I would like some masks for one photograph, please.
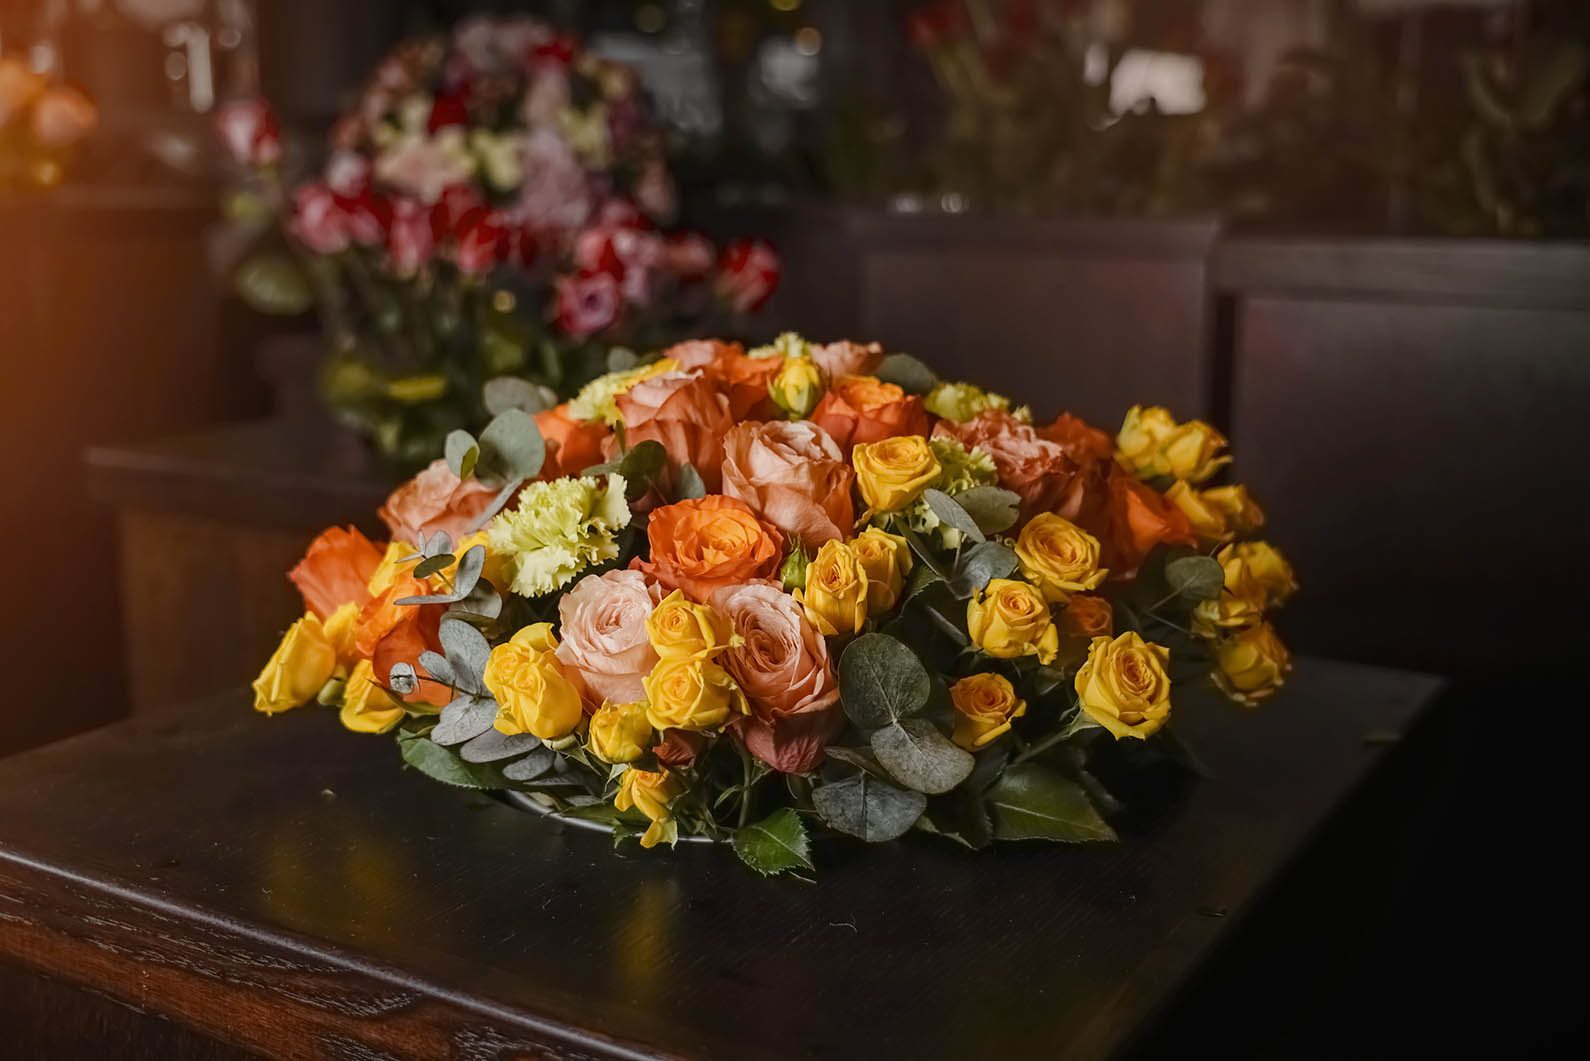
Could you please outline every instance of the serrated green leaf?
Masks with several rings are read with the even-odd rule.
[[[896,639],[880,633],[867,633],[856,639],[843,652],[840,663],[841,693],[845,711],[854,723],[864,729],[878,728],[918,713],[931,695],[931,680],[926,670],[911,649]]]
[[[975,764],[973,756],[953,743],[927,720],[914,718],[900,721],[872,732],[869,743],[879,762],[899,784],[930,796],[951,791],[970,775]]]
[[[408,734],[399,734],[400,752],[405,763],[434,779],[453,786],[474,789],[500,789],[506,786],[500,770],[488,764],[468,763],[453,751],[425,737]]]
[[[931,391],[938,381],[936,374],[920,360],[908,354],[896,353],[884,357],[874,374],[878,379],[897,385],[908,394],[923,395]]]
[[[1099,816],[1080,785],[1034,762],[1010,766],[986,792],[986,802],[993,817],[995,837],[1002,840],[1042,839],[1066,842],[1114,841],[1117,837],[1113,829]]]
[[[800,814],[788,807],[777,810],[761,821],[739,828],[732,837],[732,847],[745,864],[765,876],[801,868],[814,870],[809,854],[809,842]]]

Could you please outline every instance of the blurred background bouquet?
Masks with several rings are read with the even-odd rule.
[[[596,376],[701,330],[733,332],[772,295],[779,278],[778,258],[764,243],[741,241],[720,248],[701,234],[669,231],[677,198],[661,135],[634,70],[585,49],[537,18],[481,16],[461,23],[451,34],[409,40],[388,55],[331,130],[328,159],[318,174],[290,189],[283,177],[281,137],[271,108],[259,98],[234,101],[217,114],[220,136],[250,179],[229,201],[230,215],[252,229],[253,245],[232,274],[237,293],[254,309],[291,316],[318,308],[329,346],[319,375],[320,393],[336,414],[400,464],[427,462],[454,428],[477,428],[503,408],[546,409]]]
[[[0,191],[17,187],[52,188],[60,184],[75,148],[94,130],[98,120],[98,109],[85,94],[69,85],[54,83],[17,57],[0,54]]]

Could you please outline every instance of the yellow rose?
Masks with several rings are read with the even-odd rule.
[[[1012,659],[1033,655],[1043,664],[1053,663],[1058,651],[1059,637],[1047,603],[1037,589],[1027,583],[1005,579],[993,579],[968,602],[967,623],[972,640],[982,651],[995,658]]]
[[[852,457],[859,487],[866,503],[874,512],[889,512],[898,510],[916,499],[939,477],[942,469],[938,459],[927,439],[919,435],[903,435],[854,446]]]
[[[1015,548],[1023,576],[1033,583],[1050,603],[1065,603],[1072,594],[1094,590],[1109,572],[1099,567],[1100,545],[1097,539],[1062,517],[1051,513],[1041,513],[1033,518],[1020,532]]]
[[[814,410],[824,391],[824,384],[820,368],[811,359],[803,357],[786,357],[778,372],[768,381],[769,398],[792,420],[805,419]]]
[[[1220,454],[1227,444],[1225,437],[1204,421],[1194,420],[1179,424],[1166,408],[1133,406],[1128,412],[1116,440],[1118,459],[1141,478],[1171,477],[1197,483],[1205,481],[1231,460]]]
[[[724,616],[707,606],[693,602],[681,591],[675,590],[655,607],[645,622],[648,638],[656,654],[663,659],[711,658],[737,641],[732,623]]]
[[[338,662],[337,669],[343,671],[357,663],[356,652],[357,629],[361,611],[361,606],[353,602],[348,602],[339,606],[335,612],[324,621],[323,628],[324,636],[336,654]]]
[[[870,580],[865,567],[853,549],[841,541],[832,540],[823,544],[807,566],[805,587],[793,594],[802,604],[806,615],[816,629],[826,636],[841,636],[855,633],[863,627],[867,618]]]
[[[556,740],[573,732],[580,723],[583,713],[580,691],[565,674],[554,653],[557,644],[549,623],[539,623],[523,629],[508,642],[493,649],[484,672],[484,682],[500,707],[493,727],[505,734],[529,733],[543,740]]]
[[[1219,511],[1224,517],[1231,530],[1239,534],[1250,534],[1262,528],[1266,520],[1265,514],[1244,485],[1235,484],[1211,488],[1202,492],[1202,498],[1205,504]]]
[[[406,716],[403,705],[377,682],[372,663],[368,660],[359,660],[347,680],[340,715],[341,722],[349,730],[362,733],[385,733],[395,726]]]
[[[664,659],[642,680],[648,699],[648,720],[658,731],[673,728],[695,731],[706,731],[719,728],[733,716],[747,714],[748,706],[744,693],[730,675],[718,664],[700,658]]]
[[[892,610],[898,602],[903,589],[906,576],[910,573],[913,563],[909,546],[905,538],[891,534],[877,528],[868,528],[850,543],[850,547],[868,577],[868,611],[874,617]]]
[[[1224,511],[1210,502],[1206,492],[1200,492],[1183,480],[1177,480],[1165,493],[1164,497],[1184,514],[1199,539],[1205,542],[1222,542],[1230,539],[1231,533]]]
[[[647,706],[643,703],[619,704],[604,702],[591,718],[588,737],[588,745],[593,754],[605,762],[613,764],[629,763],[641,758],[652,744],[653,730],[647,715]]]
[[[956,744],[969,751],[984,747],[1011,729],[1011,720],[1025,714],[1027,704],[1017,697],[1014,688],[1004,676],[991,673],[979,673],[960,679],[949,689],[955,713],[953,737]]]
[[[1233,543],[1223,547],[1216,556],[1224,571],[1224,587],[1217,598],[1199,603],[1193,613],[1194,631],[1204,637],[1216,637],[1220,631],[1245,628],[1261,621],[1266,611],[1285,602],[1297,588],[1296,578],[1290,565],[1281,553],[1263,541]]]
[[[308,703],[334,675],[337,664],[337,652],[326,636],[321,621],[311,613],[307,613],[288,629],[279,645],[253,684],[256,710],[269,714],[279,713]]]
[[[1259,623],[1216,643],[1214,653],[1217,667],[1213,675],[1216,685],[1231,699],[1245,706],[1254,706],[1275,693],[1283,684],[1291,668],[1290,653],[1269,624]]]
[[[614,804],[619,811],[638,809],[652,822],[640,841],[643,848],[650,848],[662,842],[673,844],[677,839],[677,825],[672,817],[670,805],[680,792],[681,787],[674,775],[667,771],[647,771],[630,768],[622,774]]]
[[[1169,717],[1171,682],[1164,667],[1169,658],[1169,650],[1161,645],[1146,642],[1135,632],[1129,631],[1114,638],[1098,637],[1093,640],[1086,660],[1077,672],[1074,683],[1082,710],[1093,720],[1108,730],[1118,739],[1126,737],[1145,739],[1160,729]]]
[[[490,551],[487,531],[480,530],[459,540],[454,546],[453,552],[456,557],[461,558],[468,550],[477,545],[482,546],[486,551],[481,577],[500,590],[506,590],[512,580],[513,574],[509,557],[494,554]],[[450,585],[456,578],[458,565],[456,562],[441,573],[446,583]]]

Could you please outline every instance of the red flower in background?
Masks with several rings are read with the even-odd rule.
[[[720,262],[717,292],[736,313],[747,313],[757,310],[767,302],[777,289],[781,274],[780,261],[770,245],[760,240],[739,240],[727,246]]]
[[[458,238],[457,263],[460,270],[471,276],[481,276],[488,272],[503,258],[508,246],[508,234],[501,222],[499,216],[492,212],[481,212],[467,220]]]
[[[942,0],[915,9],[907,17],[906,23],[908,35],[915,46],[924,49],[931,49],[945,43],[951,38],[963,35],[967,30],[967,17],[960,0]]]
[[[427,131],[432,134],[445,127],[459,125],[467,125],[469,121],[468,111],[462,95],[439,95],[434,102],[427,123]]]
[[[216,126],[221,138],[234,159],[240,165],[255,167],[272,165],[281,159],[281,142],[278,122],[270,105],[262,99],[253,98],[230,102],[222,106],[217,113]]]
[[[289,226],[290,234],[306,248],[317,254],[336,254],[346,249],[349,242],[349,234],[345,216],[331,190],[321,182],[309,182],[295,190],[293,214]]]
[[[556,283],[556,301],[555,318],[558,327],[572,338],[582,339],[611,327],[618,321],[623,303],[623,292],[620,279],[609,271],[583,271],[574,275],[559,278]]]
[[[472,185],[461,183],[448,186],[430,210],[430,222],[432,238],[439,243],[459,236],[466,225],[472,222],[477,215],[484,213],[486,203]]]

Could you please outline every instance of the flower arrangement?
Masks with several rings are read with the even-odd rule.
[[[380,512],[393,540],[383,547],[351,529],[326,530],[291,574],[307,605],[255,683],[255,708],[272,714],[313,701],[338,707],[349,730],[395,734],[406,763],[450,785],[508,792],[550,813],[602,824],[648,848],[686,836],[725,841],[762,873],[811,870],[809,829],[886,842],[914,828],[979,848],[998,840],[1110,840],[1113,801],[1089,768],[1094,752],[1112,743],[1189,758],[1171,735],[1178,688],[1211,681],[1238,703],[1253,706],[1280,688],[1291,664],[1266,616],[1296,589],[1291,567],[1275,548],[1252,538],[1265,516],[1241,484],[1213,485],[1229,464],[1222,435],[1202,421],[1178,422],[1163,408],[1132,408],[1114,437],[1066,414],[1041,427],[1006,397],[938,378],[915,358],[852,342],[817,344],[787,334],[758,350],[716,341],[687,341],[636,367],[601,376],[554,410],[504,412],[477,437],[455,431],[440,459],[394,493]]]
[[[481,427],[494,410],[483,386],[496,378],[520,380],[549,394],[570,394],[594,375],[633,360],[631,349],[654,349],[697,328],[721,329],[765,303],[779,282],[779,262],[766,243],[744,240],[720,250],[698,233],[667,233],[676,198],[660,132],[651,122],[636,74],[529,17],[481,17],[466,21],[452,35],[406,42],[386,58],[330,134],[331,153],[322,173],[287,193],[279,174],[283,148],[275,118],[263,100],[240,100],[221,109],[218,130],[234,159],[255,175],[258,195],[241,197],[241,212],[275,220],[262,228],[262,250],[235,271],[237,290],[256,309],[297,315],[318,304],[331,347],[321,378],[323,395],[340,417],[372,438],[384,453],[418,463],[437,450],[449,429]]]
[[[52,83],[17,58],[0,55],[0,190],[16,187],[50,189],[62,183],[71,154],[98,124],[98,111],[90,99],[74,87]]]

